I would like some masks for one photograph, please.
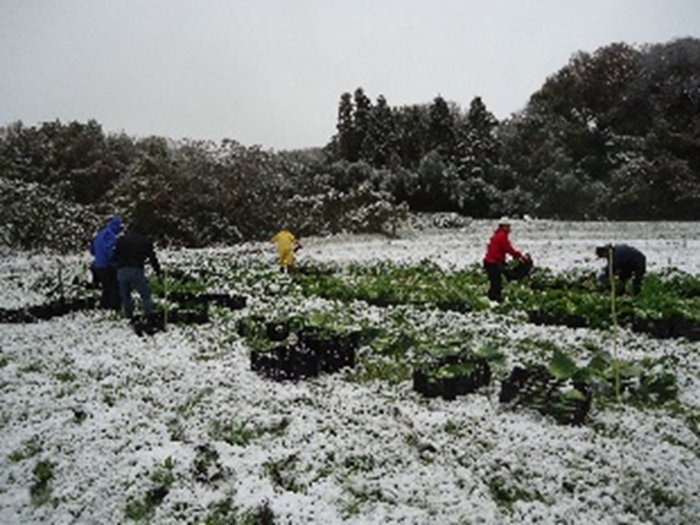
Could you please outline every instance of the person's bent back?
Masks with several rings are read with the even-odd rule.
[[[635,273],[635,272],[643,274],[646,270],[646,257],[642,252],[635,248],[625,244],[618,244],[613,247],[613,263],[615,267],[621,271],[631,273]]]
[[[596,248],[596,253],[598,257],[605,258],[608,262],[599,279],[603,282],[607,282],[607,277],[610,271],[610,264],[612,261],[613,272],[620,278],[621,284],[621,293],[625,291],[627,281],[632,277],[633,287],[633,292],[635,295],[640,293],[644,276],[646,272],[646,256],[639,250],[631,246],[624,244],[617,244],[615,245],[607,245]]]

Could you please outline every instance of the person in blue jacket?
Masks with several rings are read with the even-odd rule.
[[[607,284],[610,273],[610,266],[612,263],[612,270],[613,274],[619,277],[621,284],[621,293],[625,293],[626,283],[631,277],[633,281],[633,292],[636,296],[641,290],[642,283],[646,270],[646,257],[642,252],[635,248],[625,244],[609,245],[596,247],[596,256],[607,259],[607,264],[599,276],[599,282]]]
[[[101,287],[100,307],[119,311],[121,307],[121,302],[117,277],[117,272],[114,257],[114,252],[118,236],[122,228],[122,219],[118,216],[112,216],[97,233],[90,244],[90,252],[93,257],[91,268]]]

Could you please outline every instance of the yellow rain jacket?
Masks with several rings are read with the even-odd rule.
[[[294,251],[297,244],[297,240],[293,234],[287,230],[282,230],[272,237],[271,242],[276,243],[279,257],[279,264],[281,267],[287,269],[294,265]]]

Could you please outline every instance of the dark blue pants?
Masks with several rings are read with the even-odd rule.
[[[118,269],[117,275],[123,308],[124,316],[129,319],[133,318],[134,305],[131,296],[131,291],[135,288],[139,294],[142,301],[145,315],[150,315],[153,311],[153,304],[150,291],[143,268],[133,267],[123,267]]]
[[[115,268],[111,266],[101,268],[93,267],[94,276],[100,285],[101,292],[100,307],[107,309],[119,310],[121,306],[119,286],[117,280],[117,273]]]

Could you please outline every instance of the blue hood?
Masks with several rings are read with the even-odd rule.
[[[108,229],[116,235],[121,231],[123,223],[121,216],[114,216],[110,218],[106,225],[107,230]]]
[[[92,241],[90,251],[94,257],[93,266],[97,268],[102,268],[113,265],[113,255],[118,235],[122,227],[122,219],[118,216],[113,216],[107,223],[98,233]]]

